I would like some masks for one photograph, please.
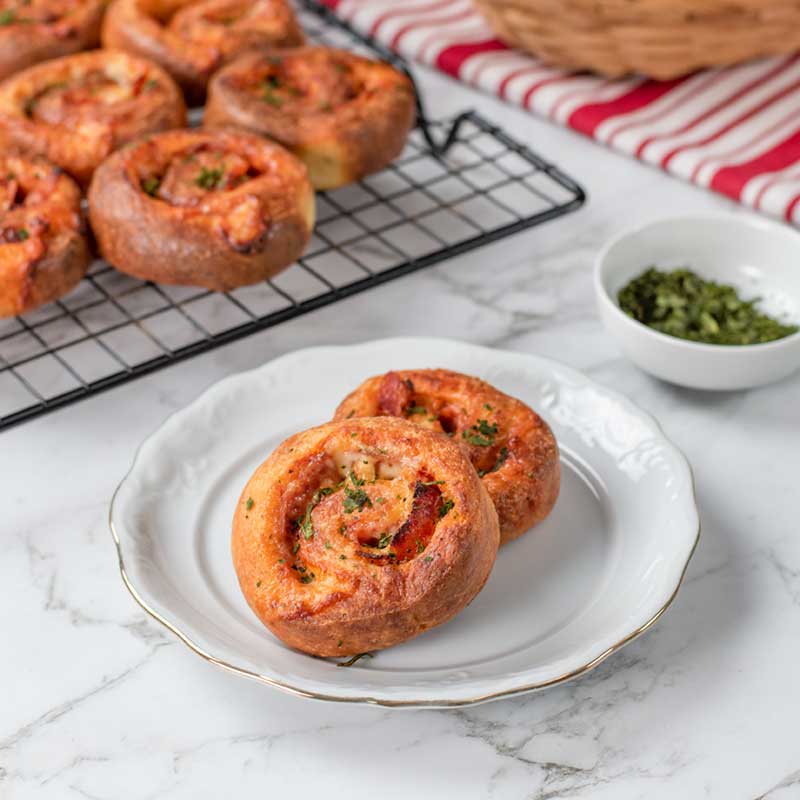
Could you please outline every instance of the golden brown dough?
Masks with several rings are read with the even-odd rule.
[[[0,84],[0,136],[20,148],[43,155],[67,171],[82,184],[88,183],[95,168],[111,152],[141,134],[173,128],[185,124],[185,106],[176,84],[161,68],[151,62],[120,52],[101,50],[68,56],[39,64],[21,72]]]
[[[13,154],[0,155],[0,318],[24,313],[64,295],[78,283],[85,273],[91,259],[80,211],[80,191],[76,184],[57,167],[42,158]]]
[[[312,182],[317,189],[331,189],[357,180],[384,167],[400,154],[415,120],[415,97],[412,84],[405,75],[388,64],[363,58],[334,48],[305,47],[278,52],[246,54],[217,73],[211,81],[204,121],[206,127],[233,126],[244,128],[278,141],[299,156],[308,166]]]
[[[308,241],[314,220],[314,195],[304,165],[281,146],[243,132],[177,130],[146,137],[113,154],[96,172],[88,193],[90,220],[102,254],[114,267],[144,280],[201,286],[214,290],[226,290],[267,279],[299,258]]]
[[[560,485],[560,464],[557,443],[547,423],[525,404],[477,378],[441,369],[390,372],[366,380],[341,403],[334,415],[335,420],[377,415],[402,417],[422,426],[448,435],[465,449],[495,505],[500,521],[501,545],[513,540],[541,521],[550,513],[557,499]]]
[[[486,581],[494,562],[499,540],[497,516],[492,503],[462,450],[447,438],[401,420],[382,417],[329,423],[289,437],[256,471],[244,488],[233,518],[232,556],[242,591],[254,612],[275,635],[294,648],[319,656],[346,655],[390,647],[450,619],[471,601]]]
[[[178,81],[192,103],[202,101],[210,75],[223,64],[244,51],[256,48],[292,47],[302,44],[304,37],[287,2],[283,0],[114,0],[106,14],[102,34],[103,46],[127,50],[151,59],[162,65]]]
[[[105,7],[105,0],[5,0],[0,11],[0,80],[31,65],[50,59],[66,55],[97,46],[99,42],[100,27]]]

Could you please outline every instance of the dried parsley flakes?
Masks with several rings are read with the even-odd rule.
[[[784,324],[756,309],[759,298],[747,301],[741,299],[734,287],[705,280],[687,268],[665,272],[652,267],[627,284],[618,294],[619,307],[633,319],[664,334],[697,342],[725,345],[745,345],[765,343],[785,337],[799,331],[797,326]]]

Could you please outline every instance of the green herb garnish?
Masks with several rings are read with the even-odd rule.
[[[263,91],[262,98],[267,104],[280,109],[284,102],[283,99],[276,95],[270,86],[265,85]]]
[[[254,501],[252,497],[248,497],[248,498],[245,505],[247,511],[251,510],[254,504]]]
[[[18,241],[24,241],[28,239],[30,235],[27,229],[21,228],[16,230],[16,237]]]
[[[349,475],[350,479],[354,486],[358,487],[359,486],[363,486],[365,482],[365,479],[358,478],[351,467],[349,471]]]
[[[422,406],[414,405],[407,409],[407,415],[423,414],[427,414],[428,413],[426,408]]]
[[[741,299],[734,287],[705,280],[688,269],[678,269],[667,272],[651,267],[627,284],[618,294],[619,307],[633,319],[661,333],[680,338],[703,343],[725,345],[748,345],[768,342],[788,336],[798,331],[798,326],[785,324],[758,311],[756,307],[759,298],[747,301]]]
[[[425,545],[421,540],[417,539],[416,542],[416,549],[417,553],[422,553],[425,549]]]
[[[142,188],[145,193],[152,197],[156,195],[160,185],[160,180],[153,176],[144,179],[141,183]]]
[[[300,575],[300,581],[304,584],[308,584],[312,582],[315,578],[315,573],[311,572]]]
[[[439,517],[440,519],[447,515],[450,510],[454,507],[454,501],[450,499],[445,499],[440,507],[439,512]]]
[[[323,487],[315,492],[307,506],[303,517],[297,524],[305,539],[309,539],[313,537],[314,533],[312,519],[312,513],[315,508],[323,497],[330,495],[335,490],[330,487]]]
[[[6,26],[12,24],[17,21],[16,11],[12,9],[3,9],[0,13],[0,26]]]
[[[353,656],[346,661],[337,663],[337,667],[349,667],[353,666],[356,662],[363,658],[371,658],[373,657],[371,653],[362,653]]]
[[[498,431],[498,427],[496,423],[490,425],[486,419],[479,419],[476,424],[469,429],[462,432],[462,438],[471,444],[484,447],[491,446],[494,444],[494,438]]]
[[[195,180],[195,184],[200,187],[209,190],[220,187],[223,181],[224,171],[220,168],[212,168],[202,167],[198,176]]]
[[[507,459],[508,455],[507,447],[503,446],[499,453],[496,461],[492,468],[488,470],[479,470],[479,476],[483,477],[488,474],[497,471],[504,464]]]
[[[385,549],[391,543],[393,539],[393,535],[388,533],[382,533],[377,544],[377,549]]]
[[[343,504],[343,508],[344,512],[350,514],[357,510],[362,510],[365,506],[372,507],[372,503],[368,495],[362,488],[354,489],[347,487],[345,489],[345,498]]]

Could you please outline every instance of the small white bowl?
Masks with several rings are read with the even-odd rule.
[[[788,227],[764,219],[734,215],[667,218],[651,222],[623,233],[611,241],[597,257],[594,280],[600,314],[604,324],[629,358],[642,369],[661,379],[687,387],[709,390],[730,390],[751,388],[778,380],[800,368],[800,332],[770,343],[741,346],[702,344],[662,334],[631,318],[620,309],[617,299],[618,291],[651,265],[661,269],[689,268],[704,278],[735,286],[742,299],[761,298],[760,309],[787,324],[800,324],[800,234]]]

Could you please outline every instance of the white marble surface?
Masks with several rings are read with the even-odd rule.
[[[433,76],[424,76],[430,105],[444,111],[475,104],[583,181],[592,198],[577,214],[422,273],[395,282],[2,434],[0,448],[2,542],[0,630],[0,796],[5,800],[262,797],[317,794],[330,798],[590,798],[615,800],[697,798],[789,800],[800,796],[800,679],[800,547],[796,482],[800,471],[800,375],[764,390],[722,395],[699,394],[658,383],[628,364],[598,325],[589,278],[593,256],[604,241],[623,226],[663,213],[732,208],[730,203],[624,159],[573,135]],[[561,359],[627,394],[657,417],[694,465],[703,527],[702,540],[677,601],[656,628],[582,680],[532,696],[456,711],[396,711],[333,705],[293,698],[225,673],[198,658],[140,612],[120,581],[106,521],[109,496],[131,460],[135,446],[169,414],[219,378],[300,346],[411,333],[442,335]]]

